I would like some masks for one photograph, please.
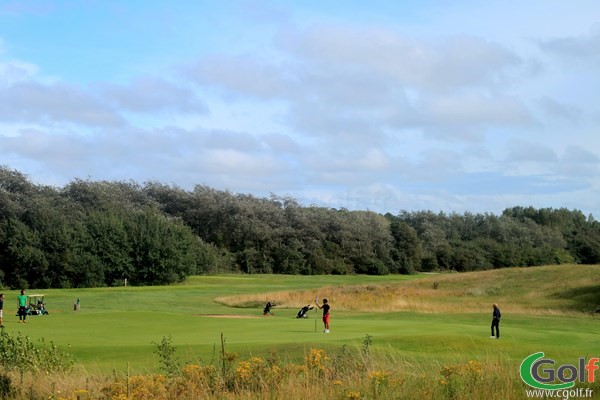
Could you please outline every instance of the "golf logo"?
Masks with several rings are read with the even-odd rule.
[[[600,368],[598,364],[600,360],[600,358],[596,357],[590,358],[586,362],[586,358],[579,358],[578,365],[566,364],[554,368],[555,362],[552,358],[544,358],[544,352],[538,352],[530,355],[523,360],[520,367],[520,378],[528,385],[537,389],[552,390],[556,390],[572,388],[577,380],[582,383],[586,382],[591,383],[595,381],[595,371]]]

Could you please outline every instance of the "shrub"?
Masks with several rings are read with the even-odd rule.
[[[179,364],[175,356],[175,348],[172,343],[172,337],[170,336],[168,337],[163,337],[160,343],[152,343],[156,345],[155,355],[156,354],[159,356],[161,369],[167,376],[172,377],[179,373]]]
[[[39,371],[52,372],[61,372],[69,370],[73,365],[73,360],[71,355],[62,351],[51,342],[47,346],[42,338],[41,342],[41,346],[35,346],[28,337],[19,334],[12,336],[3,329],[0,333],[0,364],[7,370],[16,370],[20,372],[35,372]]]

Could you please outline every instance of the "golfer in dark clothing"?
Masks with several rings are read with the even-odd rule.
[[[499,309],[497,304],[493,304],[493,317],[491,325],[491,336],[489,337],[499,339],[500,337],[499,325],[500,321],[501,315],[500,309]]]

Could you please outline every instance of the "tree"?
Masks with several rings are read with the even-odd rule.
[[[393,257],[398,267],[394,272],[404,273],[408,274],[420,271],[423,254],[422,246],[417,234],[416,230],[405,222],[393,218],[390,227],[391,234],[394,240],[394,247],[395,251]]]

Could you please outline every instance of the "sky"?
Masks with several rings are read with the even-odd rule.
[[[421,211],[500,214],[507,207],[566,208],[600,217],[600,1],[492,0],[315,1],[233,0],[126,0],[0,0],[0,165],[22,172],[35,184],[63,187],[74,180],[158,182],[191,191],[197,185],[260,197],[289,196],[306,205],[380,212]]]

